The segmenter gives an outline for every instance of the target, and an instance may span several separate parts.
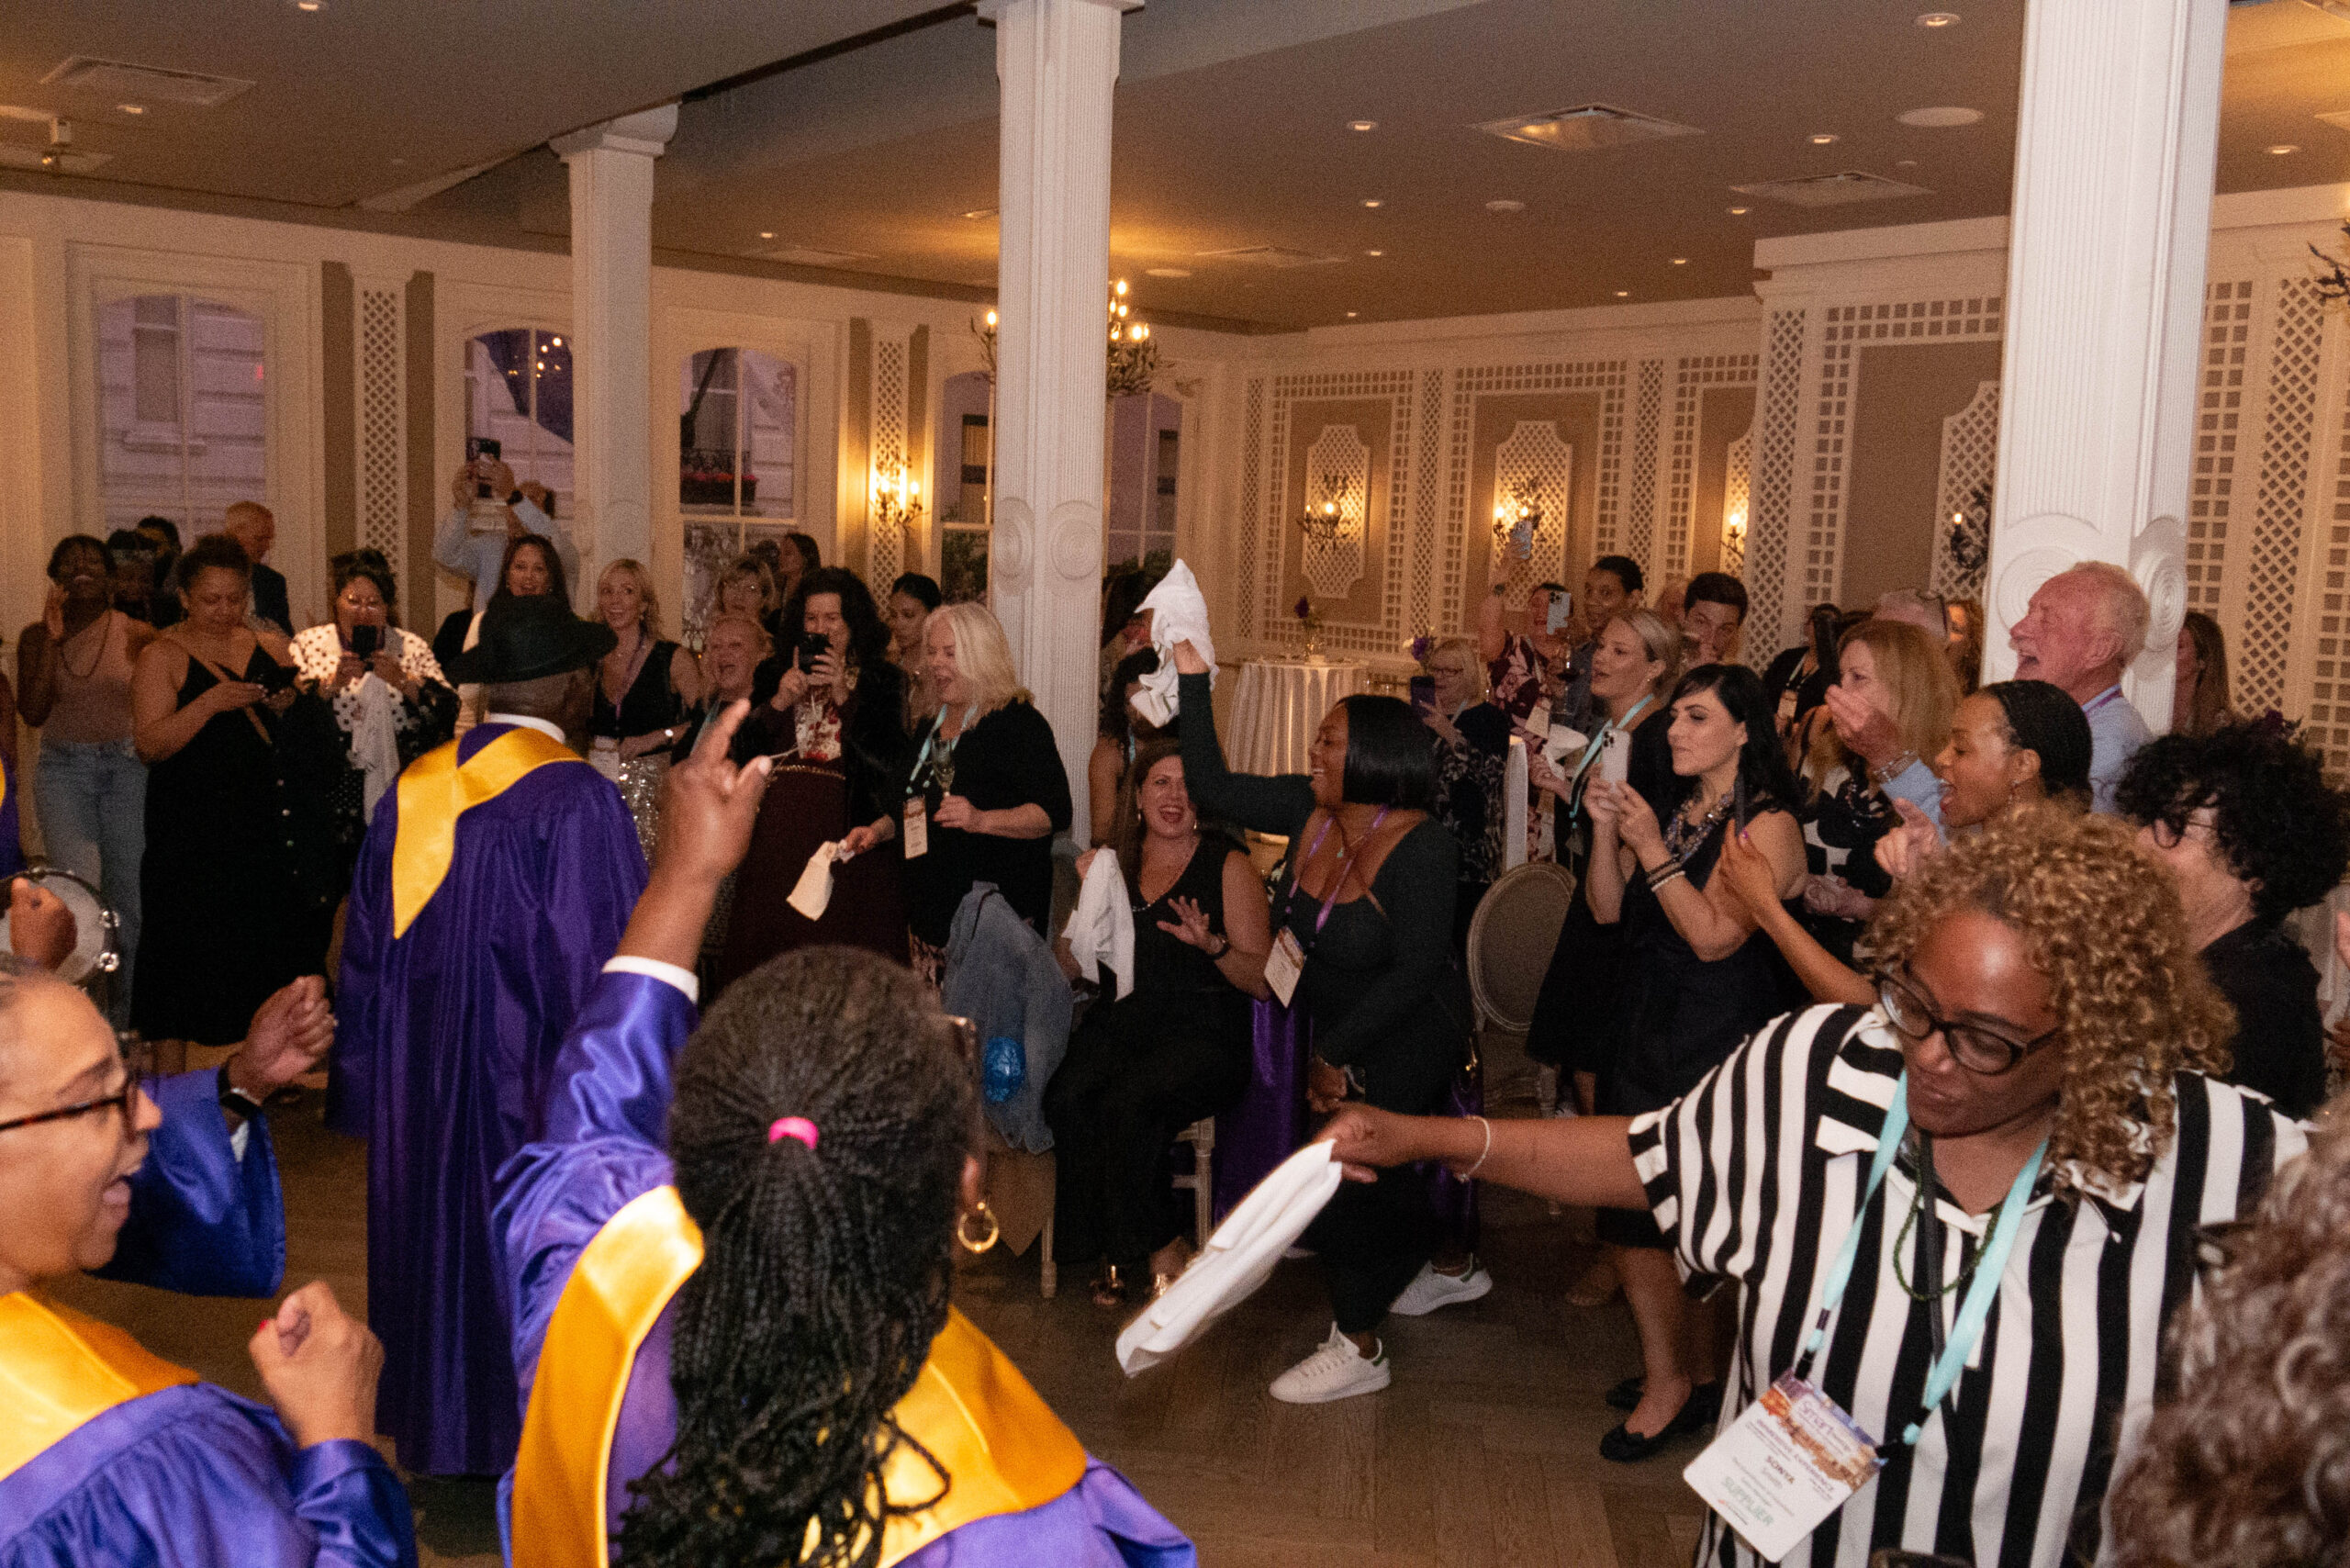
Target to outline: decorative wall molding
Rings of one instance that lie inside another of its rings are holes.
[[[1306,506],[1315,473],[1309,445],[1304,486],[1293,493],[1290,486],[1293,410],[1299,402],[1381,400],[1385,406],[1384,468],[1371,462],[1360,430],[1347,426],[1366,453],[1359,489],[1363,521],[1353,532],[1358,569],[1347,587],[1371,576],[1380,583],[1380,613],[1372,622],[1338,606],[1324,606],[1323,643],[1333,651],[1366,655],[1390,653],[1409,637],[1403,620],[1413,467],[1410,436],[1414,374],[1408,371],[1349,371],[1273,376],[1264,420],[1265,457],[1257,466],[1258,521],[1255,580],[1243,579],[1244,597],[1254,603],[1253,632],[1258,638],[1275,643],[1301,642],[1303,633],[1284,595],[1292,563],[1306,570],[1305,537],[1292,521]],[[1374,554],[1369,542],[1374,524],[1384,532],[1384,550]],[[1252,418],[1244,450],[1255,453],[1257,425]],[[1313,434],[1317,442],[1332,426],[1317,426]],[[1255,411],[1255,382],[1251,379],[1250,407]]]
[[[1631,420],[1631,445],[1627,501],[1624,510],[1624,543],[1621,553],[1631,556],[1649,574],[1660,572],[1659,532],[1656,509],[1664,364],[1662,359],[1643,358],[1638,362]]]
[[[1539,392],[1590,392],[1597,394],[1599,435],[1595,510],[1595,554],[1617,551],[1622,532],[1622,457],[1626,422],[1627,364],[1621,358],[1540,364],[1489,365],[1462,369],[1454,377],[1444,525],[1445,539],[1438,624],[1449,628],[1466,626],[1470,610],[1465,601],[1467,547],[1475,519],[1490,525],[1491,497],[1476,507],[1470,494],[1473,439],[1479,398],[1489,395]]]
[[[1749,648],[1775,648],[1785,644],[1789,622],[1785,613],[1789,550],[1794,530],[1793,508],[1796,447],[1802,420],[1800,398],[1810,309],[1803,305],[1773,308],[1766,316],[1762,371],[1755,419],[1747,545],[1743,556],[1751,609],[1743,641]]]
[[[1754,435],[1752,425],[1730,443],[1727,451],[1724,489],[1724,515],[1719,569],[1732,576],[1742,576],[1751,513],[1751,486]]]
[[[1996,380],[1983,380],[1966,408],[1943,419],[1934,513],[1930,521],[1936,538],[1930,587],[1949,599],[1981,599],[1987,565],[1987,555],[1970,567],[1955,559],[1951,547],[1955,522],[1970,508],[1978,490],[1995,485],[2000,384]],[[1983,549],[1988,548],[1986,516]]]
[[[1520,420],[1495,452],[1494,484],[1496,497],[1525,497],[1541,512],[1532,538],[1530,554],[1523,559],[1507,547],[1506,536],[1488,531],[1492,540],[1487,580],[1504,582],[1512,599],[1520,599],[1538,581],[1565,579],[1569,572],[1566,553],[1568,513],[1572,467],[1572,446],[1561,439],[1554,420]]]
[[[1362,577],[1367,544],[1368,497],[1371,479],[1370,453],[1355,425],[1333,423],[1323,427],[1307,451],[1304,471],[1304,509],[1318,511],[1336,490],[1336,532],[1329,538],[1301,535],[1300,568],[1311,593],[1318,598],[1343,599]]]
[[[1676,360],[1664,534],[1662,550],[1655,561],[1641,560],[1643,570],[1659,579],[1689,573],[1701,520],[1695,517],[1696,468],[1704,391],[1710,386],[1746,386],[1754,385],[1759,356],[1754,353],[1684,356]],[[1746,512],[1746,475],[1740,475],[1737,507],[1732,508],[1726,491],[1723,515]],[[1719,527],[1721,520],[1704,520],[1707,525]],[[1751,465],[1751,441],[1747,448]]]
[[[2217,614],[2221,608],[2237,450],[2244,400],[2246,364],[2251,345],[2254,283],[2250,277],[2223,278],[2208,285],[2195,455],[2188,515],[2186,573],[2189,609]]]
[[[2283,703],[2296,593],[2302,565],[2305,512],[2311,464],[2322,323],[2319,297],[2307,276],[2287,276],[2275,281],[2258,477],[2248,575],[2238,637],[2230,652],[2236,705],[2255,713]]]
[[[383,552],[397,577],[407,577],[407,457],[408,448],[405,287],[401,282],[360,280],[353,316],[357,501],[356,543]]]
[[[885,587],[908,568],[906,531],[896,525],[884,527],[872,516],[869,488],[876,476],[917,474],[916,458],[910,437],[909,401],[909,344],[904,335],[876,333],[873,340],[871,375],[871,426],[867,509],[867,581]]]

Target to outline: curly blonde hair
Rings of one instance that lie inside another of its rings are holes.
[[[2283,1166],[2251,1226],[2223,1244],[2224,1262],[2206,1277],[2199,1302],[2175,1320],[2169,1348],[2177,1364],[2177,1394],[2155,1412],[2111,1492],[2113,1559],[2120,1568],[2175,1568],[2184,1564],[2293,1565],[2340,1562],[2350,1530],[2350,1139],[2341,1126],[2350,1104],[2339,1101],[2306,1156]]]
[[[2001,813],[1977,836],[1930,860],[1886,901],[1870,935],[1875,952],[1906,959],[1945,916],[1962,909],[1980,910],[2018,933],[2031,964],[2046,979],[2064,1042],[2065,1075],[2048,1155],[2060,1189],[2078,1190],[2077,1172],[2092,1172],[2119,1187],[2142,1180],[2170,1139],[2175,1118],[2174,1076],[2182,1071],[2224,1072],[2234,1021],[2229,1006],[2209,980],[2188,939],[2182,906],[2172,874],[2138,849],[2131,828],[2114,819],[2041,805]]]

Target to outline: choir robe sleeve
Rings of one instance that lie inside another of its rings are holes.
[[[83,1568],[88,1564],[138,1563],[167,1568],[412,1568],[418,1561],[409,1498],[387,1463],[368,1443],[337,1439],[297,1450],[273,1412],[213,1385],[179,1385],[122,1404],[93,1418],[0,1481],[0,1568]]]
[[[501,1169],[491,1232],[502,1241],[504,1280],[515,1310],[514,1365],[526,1404],[549,1319],[580,1252],[610,1218],[632,1200],[673,1180],[665,1137],[675,1060],[696,1024],[696,1005],[677,985],[652,975],[608,970],[596,980],[556,1059],[547,1107],[544,1137],[520,1149]]]
[[[234,1147],[218,1100],[216,1070],[200,1070],[166,1077],[151,1087],[162,1118],[150,1137],[146,1161],[131,1180],[130,1211],[110,1263],[96,1271],[101,1276],[198,1295],[267,1297],[280,1287],[285,1263],[285,1226],[280,1182],[265,1117],[250,1121],[241,1155]]]

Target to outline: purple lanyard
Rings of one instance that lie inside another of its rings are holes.
[[[1334,813],[1326,822],[1303,859],[1298,862],[1292,871],[1291,895],[1292,902],[1302,885],[1303,868],[1319,851],[1336,820]],[[1328,896],[1323,901],[1314,929],[1317,936],[1329,916],[1347,878],[1347,868],[1342,866]],[[1383,806],[1375,816],[1363,842],[1367,845],[1376,834],[1392,809]]]

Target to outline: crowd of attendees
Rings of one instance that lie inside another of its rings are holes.
[[[872,1269],[863,1335],[943,1331],[920,1268],[876,1261],[890,1244],[940,1253],[947,1215],[987,1218],[961,1069],[934,1043],[881,1048],[958,966],[1008,961],[970,936],[973,910],[996,899],[1075,988],[1065,1051],[1029,1049],[1056,1157],[1053,1251],[1112,1309],[1163,1291],[1191,1259],[1167,1156],[1181,1130],[1266,1092],[1251,1051],[1279,1027],[1304,1045],[1292,1123],[1329,1116],[1351,1179],[1301,1238],[1326,1282],[1329,1336],[1270,1385],[1275,1399],[1322,1404],[1389,1386],[1382,1320],[1475,1300],[1494,1286],[1455,1201],[1472,1176],[1595,1209],[1600,1260],[1567,1294],[1576,1306],[1627,1301],[1640,1350],[1598,1455],[1634,1464],[1727,1422],[1796,1367],[1884,1441],[1875,1494],[1824,1526],[1811,1560],[1858,1564],[1877,1546],[2052,1564],[2100,1535],[2121,1562],[2322,1562],[2350,1509],[2340,1460],[2343,1153],[2308,1130],[2335,1082],[2312,959],[2288,924],[2350,872],[2350,801],[2286,722],[2232,712],[2221,630],[2197,613],[2179,631],[2171,733],[2152,737],[2121,685],[2144,651],[2150,609],[2126,571],[2089,563],[2049,578],[2009,634],[2016,678],[1985,683],[1981,605],[1905,589],[1860,610],[1817,606],[1793,647],[1749,648],[1746,588],[1720,571],[1658,587],[1621,555],[1513,601],[1496,587],[1464,633],[1427,638],[1410,696],[1351,695],[1322,718],[1305,774],[1261,778],[1226,767],[1201,650],[1155,634],[1136,577],[1106,592],[1080,885],[1108,884],[1131,929],[1114,971],[1091,980],[1056,918],[1054,842],[1076,818],[1059,749],[992,614],[915,573],[871,586],[795,535],[721,572],[699,650],[667,636],[650,574],[632,559],[602,568],[593,613],[613,634],[576,746],[622,793],[647,858],[686,856],[709,883],[683,964],[721,1004],[674,1131],[684,1202],[723,1260],[677,1330],[674,1469],[642,1484],[628,1515],[642,1540],[739,1541],[698,1519],[691,1487],[786,1475],[797,1529],[853,1532],[869,1473],[819,1454],[826,1420],[868,1430],[890,1406],[779,1374],[807,1304],[767,1316],[777,1270]],[[333,560],[331,621],[293,629],[265,508],[183,545],[171,525],[57,545],[44,614],[18,641],[17,710],[42,734],[37,797],[49,857],[89,880],[121,915],[118,1021],[146,1038],[234,1044],[272,994],[326,963],[361,835],[404,767],[478,717],[445,673],[501,599],[567,597],[578,558],[548,498],[477,463],[459,474],[435,558],[476,585],[431,641],[403,628],[389,565],[366,549]],[[1574,882],[1525,1044],[1545,1072],[1541,1118],[1485,1118],[1467,970],[1472,916],[1508,865],[1555,859]],[[722,1191],[741,1188],[778,1225],[811,1213],[805,1176],[734,1150],[726,1126],[821,1103],[939,1146],[921,1169],[866,1170],[906,1189],[898,1210],[822,1207],[822,1225],[880,1226],[854,1244],[755,1236]],[[1950,1384],[1919,1393],[1971,1272],[2015,1246],[1997,1331]],[[662,844],[673,771],[686,794],[753,789],[732,851]],[[789,1025],[880,1051],[867,1083],[761,1060],[759,1033]],[[769,1428],[745,1408],[756,1375],[799,1390],[796,1421]],[[1154,727],[1131,701],[1164,660],[1179,677],[1174,722]],[[1512,744],[1526,752],[1525,843],[1507,842]],[[786,899],[821,868],[829,900]],[[2115,1270],[2159,1287],[2099,1293]],[[1737,1553],[1714,1519],[1702,1552]]]

